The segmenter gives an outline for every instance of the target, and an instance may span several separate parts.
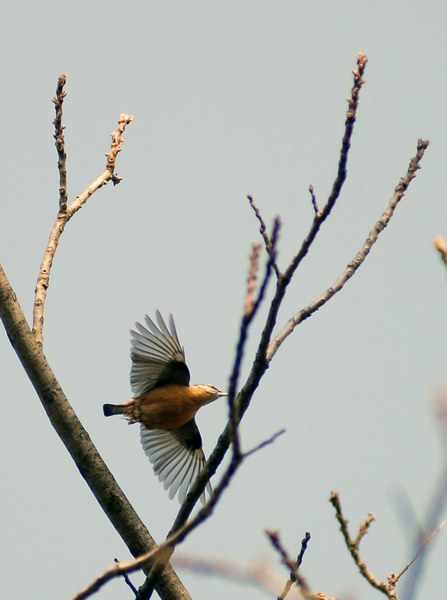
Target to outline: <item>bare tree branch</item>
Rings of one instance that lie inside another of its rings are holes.
[[[309,185],[309,192],[311,196],[312,205],[314,210],[315,216],[317,218],[319,217],[320,213],[317,200],[314,191],[313,185]]]
[[[403,568],[401,572],[393,577],[394,586],[398,581],[422,554],[426,547],[446,524],[447,522],[447,518],[444,518],[435,530],[430,533],[422,542],[419,547],[415,555],[411,561]]]
[[[398,600],[397,592],[395,588],[397,581],[394,581],[394,574],[391,574],[387,583],[381,581],[374,576],[365,563],[360,554],[359,545],[361,540],[367,532],[371,523],[376,518],[370,513],[360,527],[359,532],[355,539],[351,538],[348,527],[348,521],[343,515],[339,495],[338,493],[333,491],[329,500],[334,507],[336,512],[336,517],[340,525],[340,528],[347,547],[354,561],[363,577],[369,582],[371,586],[385,594],[389,600]]]
[[[54,121],[56,145],[58,156],[59,182],[59,210],[45,250],[36,285],[33,315],[33,333],[39,345],[43,345],[44,308],[54,256],[61,236],[67,223],[71,218],[87,201],[97,190],[111,181],[116,186],[122,179],[114,174],[117,155],[121,150],[122,136],[127,125],[135,118],[131,115],[121,114],[119,118],[117,129],[112,133],[112,141],[110,149],[106,155],[107,159],[105,169],[101,175],[97,178],[67,207],[66,159],[62,120],[62,104],[65,97],[64,86],[66,82],[65,76],[61,76],[58,81],[56,96],[53,101],[56,109],[56,117]]]
[[[417,596],[418,587],[429,553],[429,548],[425,548],[426,544],[445,523],[445,519],[437,526],[445,512],[447,501],[447,457],[445,453],[447,449],[447,395],[444,391],[437,394],[435,407],[437,420],[439,426],[444,460],[439,479],[436,483],[431,495],[425,515],[422,519],[418,519],[414,510],[411,506],[408,498],[404,494],[402,504],[405,508],[408,516],[406,532],[408,533],[408,520],[411,524],[411,547],[410,556],[414,555],[411,565],[415,563],[402,582],[402,596],[407,600],[414,600]],[[403,510],[401,505],[399,513]],[[415,562],[416,557],[420,559]]]
[[[351,91],[351,95],[348,99],[348,110],[346,116],[345,127],[339,159],[337,175],[334,181],[331,192],[325,205],[321,211],[316,212],[309,232],[303,242],[300,249],[294,257],[284,274],[283,285],[287,286],[298,267],[307,254],[319,231],[321,226],[331,213],[340,195],[342,188],[347,176],[347,165],[352,136],[359,102],[359,97],[360,91],[364,83],[363,76],[366,66],[368,60],[366,55],[359,53],[357,60],[358,69],[353,71],[354,79],[354,83]]]
[[[447,245],[443,237],[441,236],[437,236],[433,242],[434,247],[435,247],[439,254],[442,261],[446,266],[447,264]]]
[[[124,581],[126,584],[131,590],[135,596],[137,595],[138,591],[136,587],[133,584],[127,574],[128,573],[124,573],[123,576]],[[116,558],[114,558],[114,562],[115,564],[119,564],[121,562]]]
[[[266,530],[265,532],[275,550],[277,551],[281,558],[281,562],[289,569],[290,573],[289,579],[286,583],[282,592],[277,600],[284,600],[288,594],[294,583],[296,583],[303,595],[308,598],[312,593],[307,582],[298,571],[300,566],[310,538],[310,534],[308,532],[302,541],[301,550],[298,556],[298,560],[293,560],[286,551],[282,543],[279,532],[275,530]]]
[[[273,254],[273,245],[265,222],[262,216],[259,208],[250,194],[247,197],[256,217],[260,224],[260,233],[263,238],[265,247],[268,254],[272,260],[272,265],[276,275],[279,280],[280,274],[280,270],[278,265],[276,261],[276,257],[272,258]]]
[[[66,95],[64,88],[66,81],[66,77],[64,73],[59,77],[56,91],[56,95],[53,101],[56,113],[55,119],[53,122],[55,129],[54,138],[58,156],[59,186],[59,210],[64,213],[67,209],[68,198],[67,183],[67,173],[66,164],[65,141],[63,131],[65,127],[62,123],[62,116],[63,112],[62,107],[64,99]]]
[[[285,433],[286,431],[285,429],[281,429],[271,436],[262,442],[258,444],[254,447],[247,451],[243,452],[243,455],[244,459],[259,451],[260,450],[276,441],[276,439]]]
[[[267,356],[269,363],[285,339],[290,335],[297,325],[308,318],[331,299],[334,295],[340,291],[363,263],[374,245],[377,241],[380,234],[387,226],[394,214],[395,209],[404,196],[411,182],[416,175],[420,163],[429,144],[428,141],[420,139],[418,142],[416,155],[411,160],[406,174],[395,188],[395,193],[391,198],[385,211],[370,233],[368,237],[354,259],[349,263],[346,269],[338,279],[318,298],[308,306],[300,311],[289,320],[284,328],[274,339],[271,343],[268,349]]]

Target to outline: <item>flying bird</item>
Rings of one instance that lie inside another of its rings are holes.
[[[157,324],[146,314],[145,319],[146,327],[136,322],[137,331],[131,330],[131,366],[130,379],[133,396],[130,400],[119,405],[103,404],[104,416],[123,415],[129,420],[129,424],[140,422],[140,435],[143,448],[153,466],[154,471],[168,492],[171,499],[178,493],[179,502],[183,502],[205,462],[201,436],[195,420],[195,415],[200,408],[227,394],[210,385],[204,384],[190,385],[190,373],[185,360],[185,352],[179,341],[172,314],[169,317],[169,330],[158,310],[156,313]],[[208,482],[207,491],[211,495],[211,486]],[[205,491],[200,498],[205,503]]]

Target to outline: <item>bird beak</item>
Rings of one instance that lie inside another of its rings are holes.
[[[219,397],[223,397],[228,396],[228,392],[223,392],[219,391]]]

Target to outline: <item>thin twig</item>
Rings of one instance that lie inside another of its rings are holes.
[[[404,574],[413,564],[417,560],[421,554],[425,549],[428,543],[432,541],[439,532],[447,523],[447,518],[444,518],[435,530],[431,532],[421,544],[413,559],[404,567],[400,573],[393,578],[394,585],[395,583],[396,585],[399,580]]]
[[[359,53],[357,60],[357,70],[353,71],[354,78],[354,82],[348,102],[348,109],[346,115],[345,127],[340,154],[337,173],[331,192],[323,209],[315,213],[313,221],[309,232],[303,242],[300,249],[291,262],[284,274],[283,286],[288,284],[300,264],[307,254],[319,231],[321,226],[331,213],[340,195],[342,188],[347,176],[347,165],[352,136],[359,102],[359,97],[360,91],[364,83],[363,76],[366,66],[367,60],[366,54]]]
[[[297,558],[297,563],[298,567],[300,567],[302,563],[304,556],[308,546],[308,544],[311,538],[311,536],[310,532],[306,532],[304,537],[302,540],[301,544],[301,548]]]
[[[275,245],[269,235],[266,224],[263,218],[259,208],[250,194],[247,197],[256,217],[260,224],[260,233],[263,238],[265,247],[267,252],[272,260],[272,266],[278,279],[279,279],[280,275],[280,270],[278,265],[276,261],[276,256],[274,256],[274,247]]]
[[[368,236],[362,247],[355,257],[348,265],[346,269],[340,277],[318,298],[308,306],[300,311],[289,320],[284,328],[274,339],[269,346],[267,356],[269,363],[277,351],[286,338],[290,335],[297,325],[308,318],[331,299],[334,295],[340,291],[346,283],[355,273],[365,260],[367,256],[376,242],[380,234],[387,226],[394,214],[395,209],[404,196],[411,182],[416,175],[420,163],[430,142],[420,139],[418,142],[416,155],[411,160],[406,174],[395,188],[395,192],[388,204],[387,208]]]
[[[320,213],[316,197],[314,191],[313,185],[309,185],[308,189],[311,196],[311,199],[315,215],[316,219],[320,217]]]
[[[281,429],[270,437],[257,445],[251,449],[243,453],[243,457],[244,459],[248,457],[274,442],[279,437],[285,433],[287,429]]]
[[[386,583],[381,581],[373,575],[360,555],[359,546],[361,540],[367,531],[371,523],[374,519],[373,515],[369,515],[362,525],[355,539],[351,538],[348,527],[348,521],[343,515],[339,495],[338,493],[333,491],[331,494],[330,501],[334,507],[336,512],[336,517],[340,525],[340,528],[347,547],[354,561],[363,577],[369,582],[371,586],[385,594],[391,600],[398,600],[395,584],[390,581]]]
[[[259,260],[261,249],[261,245],[255,242],[252,247],[252,251],[250,255],[250,266],[248,275],[247,280],[247,286],[245,299],[244,304],[244,315],[250,315],[253,311],[255,302],[254,298],[256,289],[256,285],[259,268]]]
[[[442,470],[439,480],[432,495],[426,515],[422,522],[423,527],[417,530],[412,551],[419,559],[407,575],[403,582],[403,597],[407,600],[413,600],[417,595],[417,587],[424,569],[428,555],[428,549],[421,554],[420,552],[421,544],[425,548],[424,540],[427,532],[435,529],[436,534],[441,527],[435,528],[445,511],[447,499],[447,463],[445,463]],[[444,519],[442,526],[446,523]]]
[[[281,558],[281,562],[287,567],[290,573],[289,578],[285,585],[283,590],[277,600],[284,600],[291,588],[293,584],[297,585],[304,596],[307,597],[312,594],[310,588],[307,582],[298,571],[302,561],[304,553],[307,548],[310,539],[310,535],[308,532],[302,541],[301,550],[297,561],[293,560],[286,551],[282,543],[279,532],[275,530],[266,530],[265,532],[274,548],[279,554]]]
[[[58,156],[59,186],[59,211],[64,213],[67,209],[68,196],[67,183],[67,177],[66,158],[64,132],[65,127],[62,123],[62,119],[63,111],[62,107],[64,99],[66,96],[64,89],[66,82],[66,75],[63,74],[59,77],[56,91],[56,95],[53,101],[55,108],[56,115],[53,122],[55,129],[54,137]]]
[[[434,246],[437,250],[443,263],[447,266],[447,245],[443,237],[439,236],[434,239],[433,244]]]
[[[354,541],[354,545],[358,548],[361,541],[364,536],[368,533],[371,523],[375,521],[377,519],[376,518],[372,513],[368,513],[368,514],[363,523],[360,525],[358,533]]]
[[[138,591],[129,578],[127,573],[124,573],[123,576],[124,581],[129,588],[131,589],[135,596],[137,595]],[[120,561],[116,558],[114,558],[115,565],[116,564],[120,564]]]
[[[107,158],[105,171],[95,180],[67,207],[60,206],[58,214],[49,238],[40,269],[35,290],[35,297],[33,315],[33,333],[38,344],[43,345],[43,334],[44,308],[54,256],[61,236],[67,223],[71,218],[87,201],[97,190],[111,181],[116,185],[122,180],[114,173],[117,155],[121,150],[122,135],[126,127],[133,119],[133,115],[122,114],[119,118],[117,129],[112,134],[112,141],[110,151],[106,154]],[[59,165],[62,156],[59,154]]]

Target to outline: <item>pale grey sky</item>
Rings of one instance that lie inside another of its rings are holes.
[[[444,177],[447,153],[445,39],[447,6],[442,2],[266,1],[189,2],[10,2],[1,16],[3,103],[3,157],[0,259],[29,317],[37,271],[57,208],[58,184],[52,126],[52,99],[60,72],[68,76],[64,118],[71,199],[102,171],[111,133],[121,112],[134,113],[116,169],[123,183],[100,190],[67,226],[55,262],[46,309],[45,352],[77,413],[123,489],[156,539],[163,540],[179,507],[168,499],[140,447],[138,428],[102,416],[101,403],[129,397],[129,328],[146,313],[173,313],[194,381],[226,387],[240,318],[250,244],[258,238],[258,226],[245,198],[253,193],[267,220],[281,215],[280,263],[284,266],[309,227],[313,211],[306,191],[311,182],[322,204],[333,182],[356,54],[363,50],[369,58],[354,137],[347,184],[338,204],[289,291],[280,316],[280,324],[326,289],[354,256],[386,205],[415,150],[418,136],[432,141],[416,180],[364,266],[342,292],[287,339],[263,381],[242,427],[242,443],[247,449],[286,426],[287,434],[245,463],[211,521],[187,540],[181,551],[247,562],[262,558],[278,564],[263,534],[265,528],[279,529],[289,549],[296,553],[305,530],[313,535],[302,569],[314,589],[342,598],[372,599],[379,596],[361,580],[346,551],[327,498],[336,488],[354,529],[370,510],[378,517],[362,547],[370,568],[382,579],[407,563],[411,525],[403,532],[392,499],[399,490],[407,493],[421,521],[442,466],[441,446],[433,414],[433,393],[447,384],[445,345],[447,275],[431,245],[434,236],[447,233],[447,208]],[[103,514],[50,425],[1,328],[0,367],[2,385],[0,523],[1,595],[9,600],[32,597],[54,600],[69,597],[118,557],[128,559],[127,550]],[[258,590],[178,572],[194,598],[268,599]],[[438,597],[445,584],[446,532],[430,546],[431,555],[419,598]],[[203,409],[198,419],[208,453],[226,422],[226,405],[222,402]],[[129,598],[129,590],[117,579],[99,594],[102,599]],[[252,333],[243,370],[247,374],[262,321],[260,314]]]

